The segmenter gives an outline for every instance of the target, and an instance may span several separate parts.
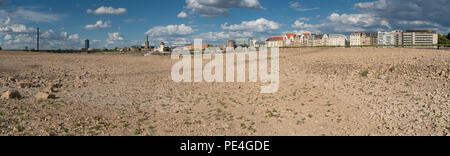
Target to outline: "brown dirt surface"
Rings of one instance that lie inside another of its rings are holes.
[[[197,136],[201,135],[212,136],[254,136],[330,135],[335,136],[360,135],[364,136],[389,135],[417,135],[448,136],[450,127],[449,117],[450,81],[450,51],[412,49],[340,48],[306,48],[302,49],[282,49],[280,53],[280,90],[273,94],[260,94],[261,83],[174,83],[170,74],[172,66],[178,60],[171,60],[169,56],[157,56],[89,54],[61,54],[0,51],[0,94],[12,89],[20,92],[22,99],[0,99],[0,135],[84,135],[104,135]],[[35,98],[38,92],[48,92],[57,98],[44,100]]]

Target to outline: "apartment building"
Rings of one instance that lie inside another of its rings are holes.
[[[346,44],[346,39],[345,35],[341,34],[330,34],[328,37],[328,42],[327,46],[345,46]]]
[[[238,38],[240,39],[236,39],[235,42],[236,46],[242,46],[246,45],[249,46],[249,39],[247,38]]]
[[[397,30],[395,31],[394,32],[394,45],[402,45],[403,43],[403,32],[401,30]]]
[[[351,33],[350,36],[350,45],[353,46],[360,46],[373,45],[377,45],[378,43],[378,33],[371,33],[357,32],[355,33]]]
[[[308,46],[308,41],[310,34],[308,33],[302,33],[304,34],[296,35],[294,40],[295,44],[295,46]]]
[[[353,46],[358,46],[362,45],[361,39],[362,39],[364,33],[358,32],[354,33],[351,33],[350,36],[350,45]]]
[[[395,45],[394,31],[388,32],[380,32],[379,30],[378,35],[378,45]]]
[[[226,46],[228,48],[235,48],[236,46],[236,42],[233,40],[228,40]]]
[[[406,45],[433,45],[438,44],[438,35],[436,31],[434,30],[406,30],[403,34],[403,44]]]
[[[314,46],[327,46],[328,42],[328,35],[324,34],[322,35],[314,35],[313,40],[314,38],[313,45]]]
[[[249,47],[256,47],[256,43],[259,41],[253,38],[251,39],[250,39],[249,43]]]
[[[283,37],[271,37],[273,38],[268,38],[270,39],[266,40],[266,46],[269,47],[282,47],[284,46],[284,42]]]
[[[362,45],[377,45],[378,43],[378,33],[368,33],[364,36],[363,40]]]

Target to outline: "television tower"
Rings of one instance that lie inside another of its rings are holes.
[[[37,46],[36,50],[39,51],[39,46],[40,42],[39,44],[40,40],[40,30],[41,29],[37,28]]]
[[[147,34],[146,36],[145,49],[149,50],[150,49],[149,42],[149,37]]]

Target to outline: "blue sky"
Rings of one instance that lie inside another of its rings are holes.
[[[176,44],[180,45],[192,42],[193,38],[203,38],[207,43],[218,44],[230,39],[245,37],[252,37],[262,40],[269,37],[276,36],[289,32],[299,33],[303,32],[322,33],[341,33],[345,34],[358,31],[381,31],[413,29],[434,29],[444,34],[448,33],[450,21],[446,16],[450,13],[450,0],[431,0],[427,1],[419,0],[157,0],[0,0],[0,46],[6,49],[21,49],[26,46],[34,47],[33,33],[34,27],[42,28],[43,47],[47,49],[81,48],[85,38],[92,40],[93,47],[100,48],[105,47],[110,48],[124,46],[143,45],[146,33],[150,36],[152,45],[163,41],[172,45]]]

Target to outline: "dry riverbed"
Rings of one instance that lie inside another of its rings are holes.
[[[9,94],[0,100],[0,135],[164,135],[187,135],[191,136],[204,135],[237,135],[241,136],[258,135],[419,135],[448,136],[450,127],[449,117],[450,81],[450,51],[410,49],[340,48],[282,49],[280,53],[280,90],[273,94],[260,94],[261,83],[176,83],[171,80],[171,69],[176,60],[171,60],[169,56],[110,55],[104,54],[61,54],[14,52],[0,51],[0,94]],[[14,91],[18,92],[21,96],[16,98]]]

